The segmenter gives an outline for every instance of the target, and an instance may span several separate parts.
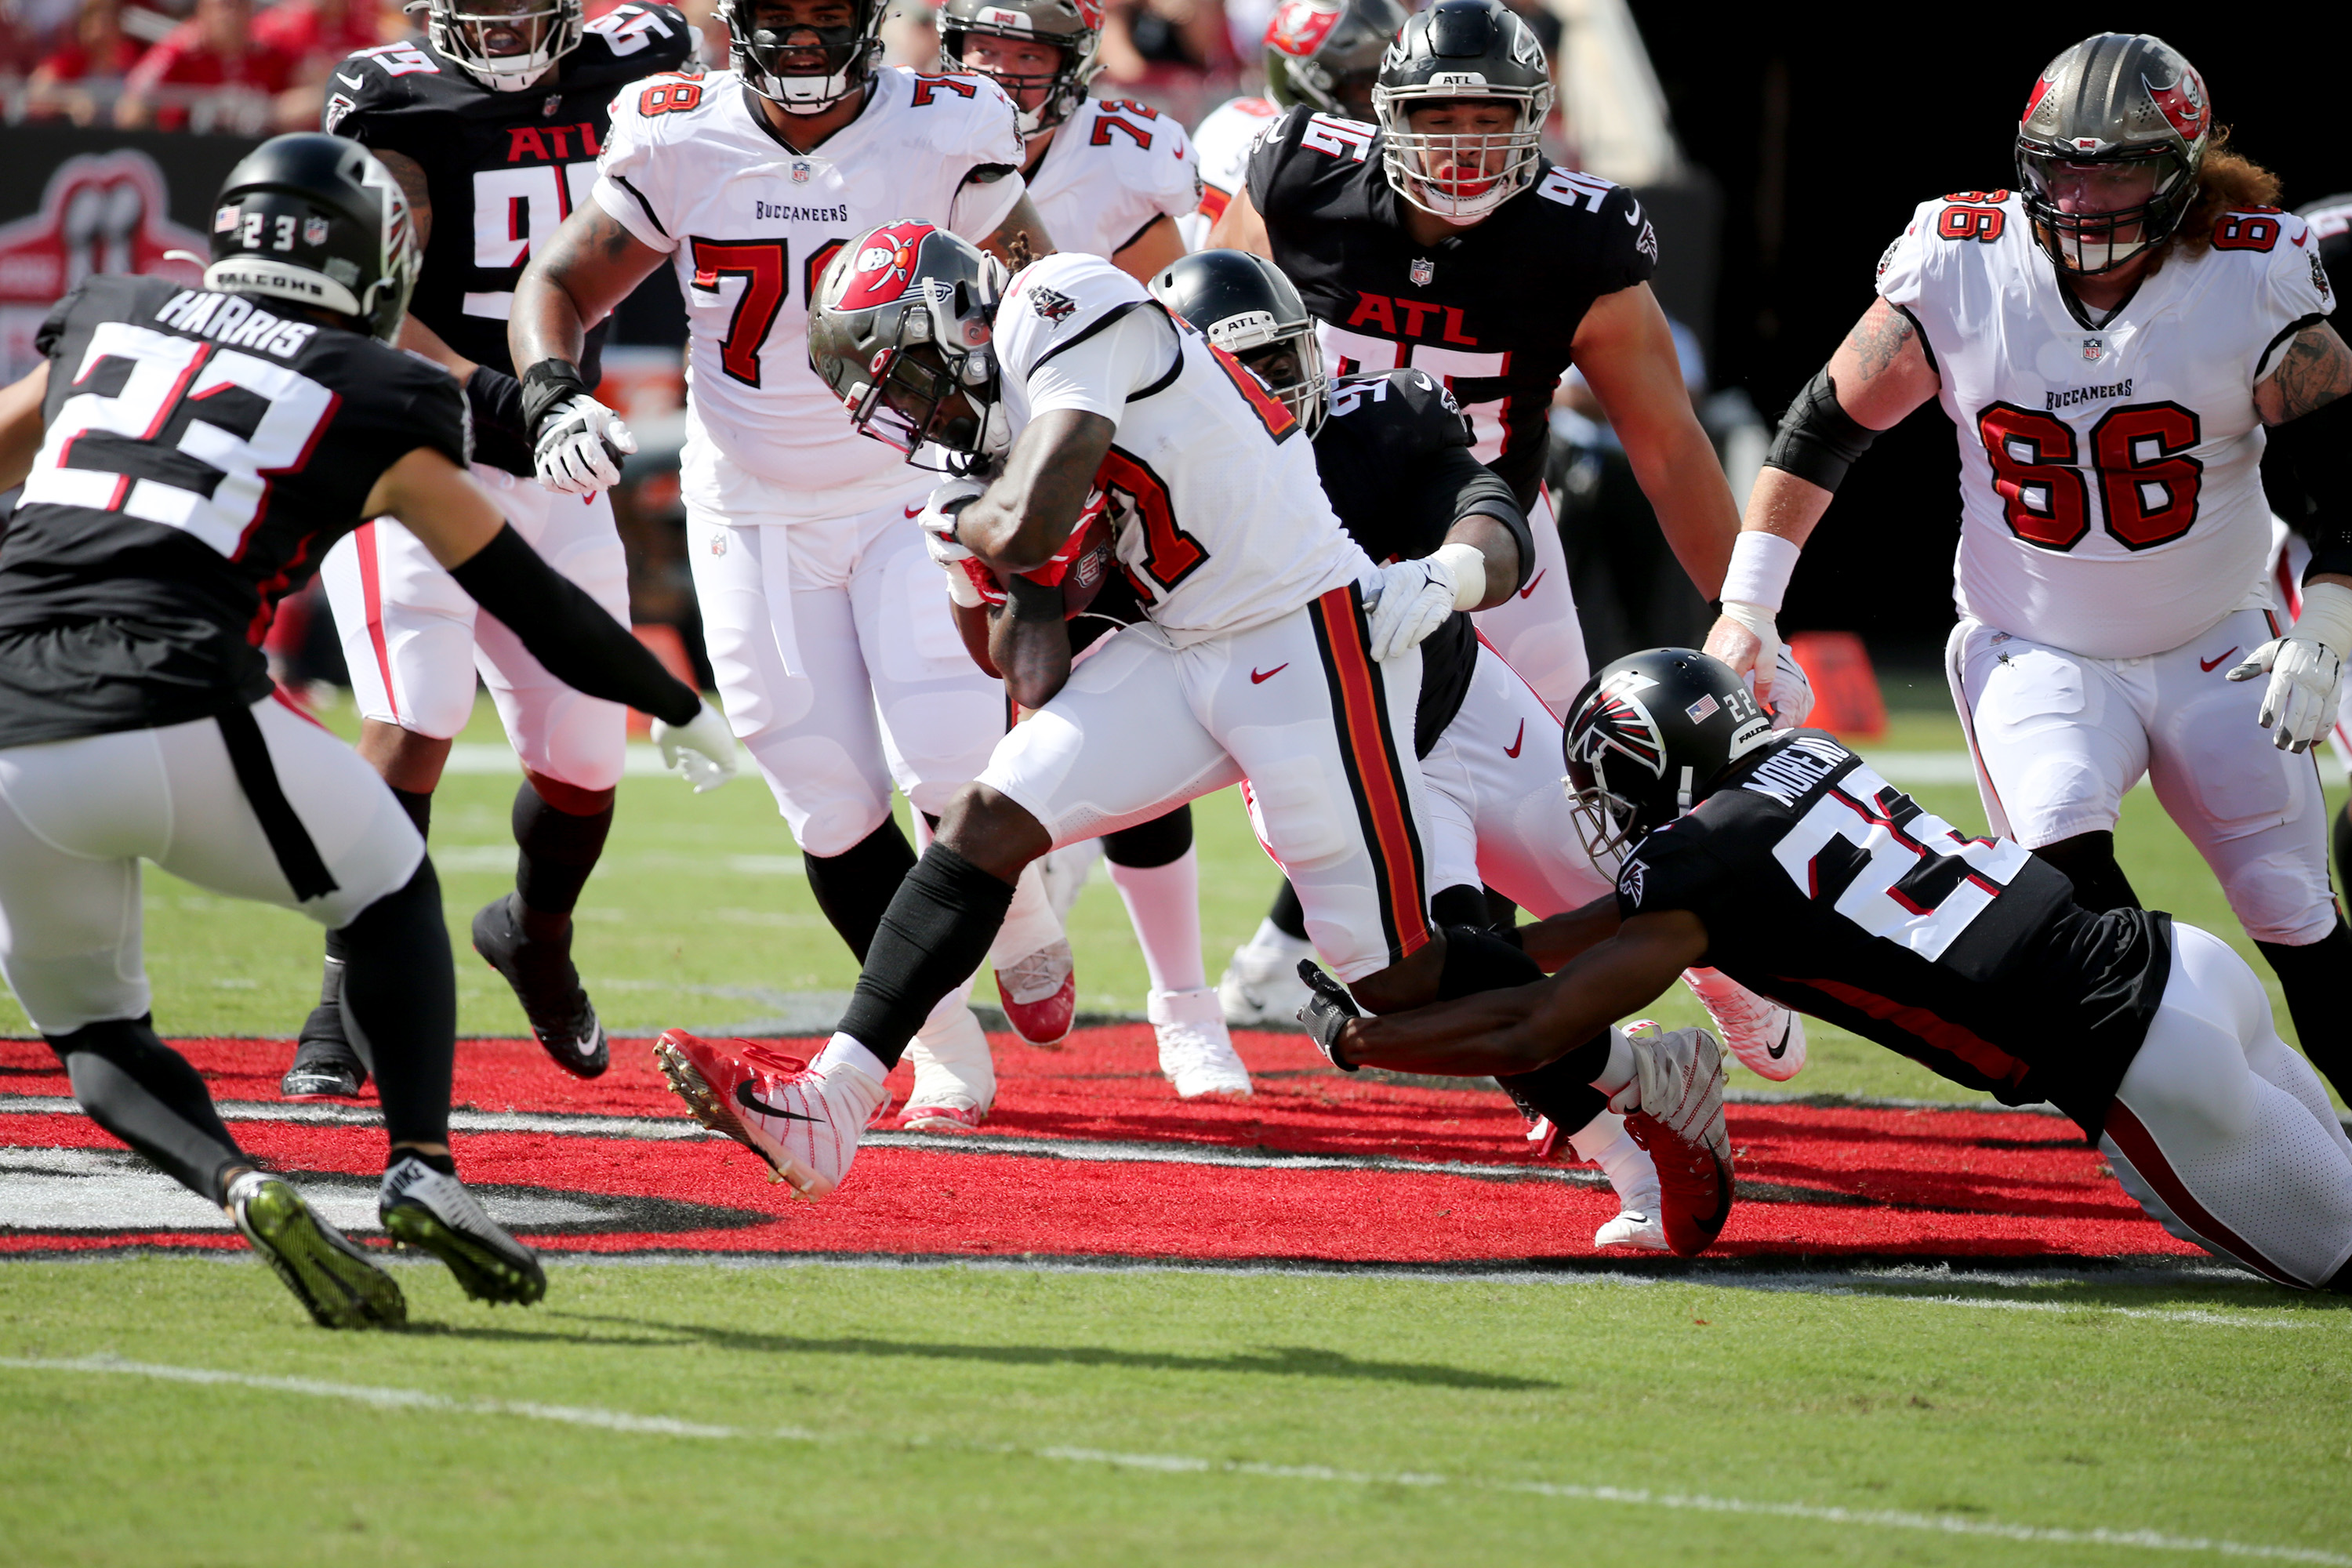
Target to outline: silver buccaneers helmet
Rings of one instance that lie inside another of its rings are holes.
[[[415,279],[419,261],[408,205],[394,176],[359,143],[320,132],[284,134],[264,142],[234,166],[216,198],[205,288],[286,300],[345,316],[355,328],[389,343],[397,337]]]
[[[1314,110],[1353,121],[1369,121],[1373,118],[1372,93],[1386,48],[1405,23],[1408,12],[1399,0],[1282,0],[1272,14],[1264,39],[1264,65],[1268,96],[1285,110],[1304,103]]]
[[[535,85],[565,56],[580,46],[583,28],[583,0],[411,0],[405,11],[425,10],[428,41],[437,53],[496,92],[522,91]]]
[[[1434,7],[1410,17],[1385,53],[1371,100],[1383,135],[1383,165],[1389,182],[1403,200],[1435,216],[1465,226],[1476,222],[1535,182],[1543,166],[1539,131],[1555,96],[1543,50],[1531,30],[1499,0],[1438,0]],[[1507,105],[1515,116],[1511,130],[1491,133],[1415,133],[1407,118],[1414,108],[1462,100]]]
[[[1213,345],[1234,355],[1265,384],[1269,392],[1289,407],[1311,440],[1326,417],[1328,383],[1313,320],[1292,282],[1269,259],[1244,250],[1218,249],[1189,253],[1158,274],[1148,286],[1150,293],[1171,313],[1200,331]]]
[[[856,430],[912,456],[925,442],[935,442],[962,468],[1002,454],[1009,445],[1009,426],[998,390],[999,372],[992,347],[994,315],[1008,277],[1001,264],[969,241],[927,223],[905,218],[872,230],[838,249],[819,280],[807,323],[810,365],[842,400]]]
[[[2212,110],[2200,76],[2179,53],[2150,35],[2101,34],[2074,45],[2043,68],[2021,116],[2014,154],[2021,195],[2037,242],[2061,269],[2083,275],[2105,272],[2169,238],[2197,197],[2198,174],[2213,131]]]
[[[1770,721],[1739,677],[1719,660],[1688,648],[1656,648],[1623,657],[1597,672],[1574,700],[1564,733],[1565,784],[1575,805],[1578,835],[1595,860],[1621,853],[1706,798],[1729,764],[1771,741]]]
[[[1018,107],[1018,126],[1024,138],[1037,136],[1062,124],[1084,102],[1088,83],[1100,68],[1098,51],[1103,16],[1101,0],[947,0],[938,17],[942,67],[950,71],[971,71],[991,76],[1020,105],[1024,93],[1043,89],[1046,94],[1036,109]],[[1060,65],[1045,75],[1017,75],[981,70],[964,60],[968,40],[976,36],[1048,45],[1060,50]]]
[[[848,25],[824,27],[761,26],[759,0],[719,0],[730,37],[730,62],[750,89],[790,113],[816,115],[860,90],[879,61],[884,47],[878,34],[889,0],[847,0],[852,18]],[[811,54],[821,56],[821,67],[813,73],[789,57]]]

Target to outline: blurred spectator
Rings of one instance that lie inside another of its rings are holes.
[[[278,0],[254,19],[250,31],[256,46],[275,49],[295,61],[295,85],[278,97],[273,116],[279,131],[315,130],[320,123],[327,76],[351,53],[396,39],[404,29],[376,0]]]
[[[885,63],[929,72],[940,68],[940,47],[937,26],[937,8],[924,0],[902,0],[891,9],[883,25],[881,34],[885,47]]]
[[[1100,58],[1108,79],[1129,85],[1169,75],[1198,75],[1212,72],[1231,72],[1235,63],[1222,0],[1112,0],[1105,8]]]
[[[70,33],[79,8],[77,0],[0,0],[0,76],[26,76],[47,53],[70,41]]]
[[[131,72],[115,111],[115,123],[121,128],[234,130],[252,134],[268,127],[275,99],[295,84],[297,59],[274,47],[261,44],[251,37],[251,0],[198,0],[194,16],[150,50]]]
[[[110,113],[121,90],[124,79],[143,53],[143,47],[122,32],[119,0],[83,0],[69,39],[42,60],[30,76],[26,107],[28,119],[62,115],[79,125],[89,125]]]

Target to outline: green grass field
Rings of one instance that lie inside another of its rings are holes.
[[[136,1258],[0,1265],[0,1560],[9,1563],[2119,1563],[2240,1557],[2352,1565],[2352,1321],[2341,1299],[2297,1297],[2222,1270],[1792,1274],[1723,1268],[1540,1279],[706,1264],[557,1264],[542,1308],[495,1312],[466,1303],[437,1268],[403,1266],[414,1325],[406,1335],[326,1335],[249,1259]],[[705,798],[666,778],[627,780],[611,851],[583,908],[580,963],[615,1032],[758,1019],[790,994],[848,990],[855,968],[817,914],[770,797],[750,775]],[[318,935],[299,918],[219,900],[151,871],[147,950],[166,1034],[292,1034],[315,994]],[[467,1033],[518,1033],[512,998],[464,946],[467,919],[509,878],[506,777],[450,777],[435,818]],[[1200,810],[1210,968],[1255,926],[1275,881],[1230,795]],[[2142,897],[2244,944],[2202,868],[2143,790],[2131,796],[2121,837]],[[1085,1006],[1139,1012],[1144,974],[1114,893],[1097,878],[1075,921]],[[1882,1050],[1816,1026],[1802,1092],[1965,1097]],[[1906,712],[1885,750],[1957,750],[1949,720]],[[1958,826],[1982,825],[1970,789],[1917,792]]]

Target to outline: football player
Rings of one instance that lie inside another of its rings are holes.
[[[546,1286],[536,1257],[490,1219],[457,1178],[448,1142],[456,987],[439,889],[421,836],[378,773],[276,696],[258,647],[280,599],[305,584],[326,546],[372,515],[399,517],[448,572],[562,680],[656,714],[662,742],[731,767],[726,725],[582,589],[552,571],[468,476],[467,415],[459,387],[440,367],[394,349],[416,265],[405,202],[394,178],[354,142],[310,132],[267,142],[234,168],[217,200],[203,284],[95,275],[58,302],[36,336],[43,363],[0,395],[0,487],[24,486],[0,552],[0,973],[67,1068],[77,1100],[96,1121],[224,1210],[322,1325],[398,1325],[405,1309],[394,1282],[233,1142],[195,1071],[156,1036],[141,950],[141,859],[218,893],[293,908],[341,935],[345,1037],[371,1047],[389,1145],[379,1213],[392,1237],[439,1256],[477,1300],[534,1302]]]
[[[989,257],[930,226],[906,222],[866,237],[828,268],[811,331],[812,355],[860,428],[910,451],[931,440],[998,476],[941,485],[921,518],[939,560],[971,555],[1007,582],[1014,616],[1062,626],[1065,592],[1019,575],[1049,565],[1098,506],[1119,567],[1144,598],[1147,621],[1113,637],[1072,672],[1067,638],[1042,645],[1053,661],[1007,669],[1017,690],[1044,706],[1002,742],[981,777],[956,795],[925,858],[899,887],[839,1029],[814,1064],[717,1046],[672,1030],[656,1045],[673,1085],[699,1120],[751,1146],[798,1191],[814,1198],[839,1184],[910,1031],[984,950],[1023,868],[1059,842],[1157,817],[1181,802],[1247,778],[1258,832],[1294,879],[1324,956],[1378,1010],[1479,988],[1524,957],[1489,931],[1433,929],[1427,904],[1425,790],[1411,742],[1433,575],[1421,561],[1375,566],[1331,513],[1297,416],[1228,355],[1159,308],[1135,280],[1101,259],[1069,252],[1032,265],[1004,285]],[[1510,591],[1516,573],[1487,559],[1477,597]]]
[[[1400,0],[1281,0],[1269,16],[1262,55],[1266,96],[1243,96],[1228,100],[1203,118],[1193,132],[1202,186],[1197,213],[1184,222],[1188,242],[1194,249],[1206,246],[1208,233],[1244,184],[1250,153],[1259,132],[1280,113],[1300,106],[1344,121],[1370,122],[1375,118],[1371,96],[1385,49],[1407,18]]]
[[[1413,364],[1449,385],[1474,426],[1476,454],[1508,482],[1532,522],[1538,551],[1533,575],[1514,599],[1480,614],[1479,629],[1559,715],[1582,684],[1589,668],[1550,501],[1540,487],[1552,392],[1573,360],[1607,411],[1675,552],[1704,597],[1715,597],[1738,526],[1738,512],[1712,446],[1693,413],[1668,324],[1647,283],[1657,260],[1655,233],[1633,195],[1604,180],[1549,165],[1540,153],[1540,129],[1553,94],[1541,46],[1500,0],[1442,0],[1409,19],[1384,57],[1373,94],[1377,126],[1297,107],[1265,130],[1252,153],[1245,182],[1213,230],[1211,243],[1267,254],[1293,280],[1319,322],[1324,359],[1335,375]],[[1234,954],[1228,984],[1276,1016],[1296,1006],[1297,934],[1276,928]],[[1798,722],[1809,709],[1793,679],[1780,691],[1784,720]]]
[[[608,102],[618,87],[650,72],[674,70],[690,55],[690,26],[668,5],[628,3],[583,26],[580,0],[430,0],[426,39],[360,49],[337,67],[323,115],[325,129],[368,145],[406,192],[424,260],[402,344],[439,361],[461,379],[474,419],[474,475],[528,543],[622,621],[629,613],[625,554],[605,493],[567,495],[537,484],[504,330],[515,280],[526,258],[585,193],[609,128]],[[360,753],[381,772],[422,834],[453,738],[471,717],[478,668],[524,768],[510,815],[519,854],[516,885],[474,915],[472,945],[511,984],[534,1035],[559,1068],[584,1079],[603,1074],[610,1061],[605,1036],[571,959],[572,912],[609,834],[625,742],[625,711],[556,681],[503,626],[484,618],[427,547],[396,520],[368,523],[336,544],[321,569],[363,722]],[[320,1005],[306,1020],[280,1092],[296,1100],[357,1093],[368,1070],[341,1028],[340,937],[331,931]],[[587,345],[583,374],[593,384],[602,331]]]
[[[1567,773],[1593,842],[1626,847],[1615,897],[1527,930],[1529,966],[1559,971],[1550,980],[1391,1018],[1357,1019],[1336,987],[1310,1006],[1309,1026],[1336,1065],[1429,1073],[1534,1072],[1643,1099],[1633,1127],[1654,1141],[1649,1066],[1671,1052],[1632,1050],[1612,1021],[1643,1007],[1701,955],[1776,1000],[1838,1024],[2007,1104],[2051,1100],[2097,1146],[2126,1191],[2171,1233],[2284,1285],[2352,1290],[2352,1147],[2316,1075],[2278,1038],[2263,985],[2224,942],[2158,912],[2084,908],[2063,872],[2006,837],[1962,838],[1823,731],[1774,734],[1737,673],[1692,650],[1658,648],[1615,661],[1589,687],[1566,731]],[[1660,1162],[1677,1252],[1711,1241],[1730,1205],[1730,1165],[1718,1094],[1676,1104],[1707,1159]],[[1712,1043],[1692,1030],[1685,1047],[1706,1068]]]
[[[809,369],[804,335],[814,282],[844,244],[897,213],[910,213],[1013,257],[1051,250],[1019,171],[1025,155],[1013,106],[992,81],[877,65],[884,0],[727,0],[734,69],[703,78],[659,77],[618,100],[591,199],[581,203],[518,283],[509,331],[543,480],[583,489],[613,478],[600,434],[611,422],[580,370],[586,332],[658,266],[675,266],[691,324],[690,384],[682,477],[692,564],[709,653],[730,720],[765,775],[798,845],[819,907],[861,959],[914,852],[890,813],[894,780],[918,811],[919,834],[982,766],[1010,721],[1003,693],[967,658],[909,521],[922,510],[929,481],[881,447],[846,437],[836,398]],[[1024,1038],[1050,1042],[1068,1031],[1076,994],[1068,944],[1037,877],[1029,877],[992,957],[1006,1013]],[[986,1039],[959,990],[944,996],[919,1038],[905,1125],[950,1129],[975,1126],[993,1102],[994,1075]]]
[[[1183,127],[1144,104],[1087,97],[1087,84],[1097,71],[1102,11],[1098,0],[949,0],[939,15],[942,69],[984,75],[999,84],[1016,105],[1026,152],[1023,170],[1030,198],[1058,248],[1103,256],[1138,279],[1147,280],[1187,248],[1176,221],[1194,211],[1202,194],[1197,158]]]
[[[1753,494],[1710,646],[1743,668],[1779,643],[1772,618],[1803,541],[1872,437],[1933,397],[1954,424],[1959,445],[1961,532],[1948,672],[1991,826],[2066,872],[2088,909],[2130,908],[2137,901],[2113,853],[2121,798],[2142,775],[2214,871],[2233,910],[2279,976],[2305,1050],[2341,1092],[2352,1090],[2352,1017],[2339,1005],[2352,938],[2328,882],[2324,797],[2310,746],[2336,714],[2339,668],[2352,642],[2352,353],[2327,321],[2334,292],[2304,220],[2274,209],[2275,180],[2227,148],[2200,76],[2179,53],[2152,37],[2103,33],[2058,55],[2034,82],[2015,140],[2016,191],[1965,191],[1925,203],[1878,263],[1877,300],[1789,411]],[[2314,549],[2294,626],[2281,628],[2263,574],[2272,523],[2259,473],[2266,436],[2310,498]]]

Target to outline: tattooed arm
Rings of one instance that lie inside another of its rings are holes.
[[[2352,351],[2328,321],[2317,321],[2298,331],[2276,355],[2274,366],[2254,387],[2256,409],[2267,427],[2273,452],[2282,458],[2308,500],[2308,512],[2301,524],[2310,535],[2315,555],[2305,585],[2325,582],[2352,587]]]
[[[509,330],[512,361],[520,371],[551,358],[578,364],[587,330],[610,313],[638,284],[669,258],[640,241],[600,206],[591,202],[575,210],[523,272],[514,291]]]
[[[1881,299],[1874,300],[1833,354],[1824,371],[1791,405],[1766,465],[1758,474],[1745,510],[1740,533],[1771,536],[1734,545],[1734,563],[1759,562],[1772,567],[1760,577],[1736,570],[1724,597],[1750,606],[1717,619],[1705,649],[1742,673],[1756,671],[1759,699],[1769,699],[1779,646],[1775,631],[1769,647],[1763,633],[1773,630],[1766,611],[1776,613],[1795,555],[1828,508],[1842,464],[1820,466],[1783,456],[1794,447],[1811,454],[1857,454],[1874,434],[1892,426],[1937,393],[1940,382],[1929,348],[1909,313]]]
[[[1025,194],[1019,197],[1009,213],[990,235],[978,242],[981,247],[1003,261],[1009,270],[1016,272],[1031,263],[1056,252],[1054,244],[1030,198]]]

